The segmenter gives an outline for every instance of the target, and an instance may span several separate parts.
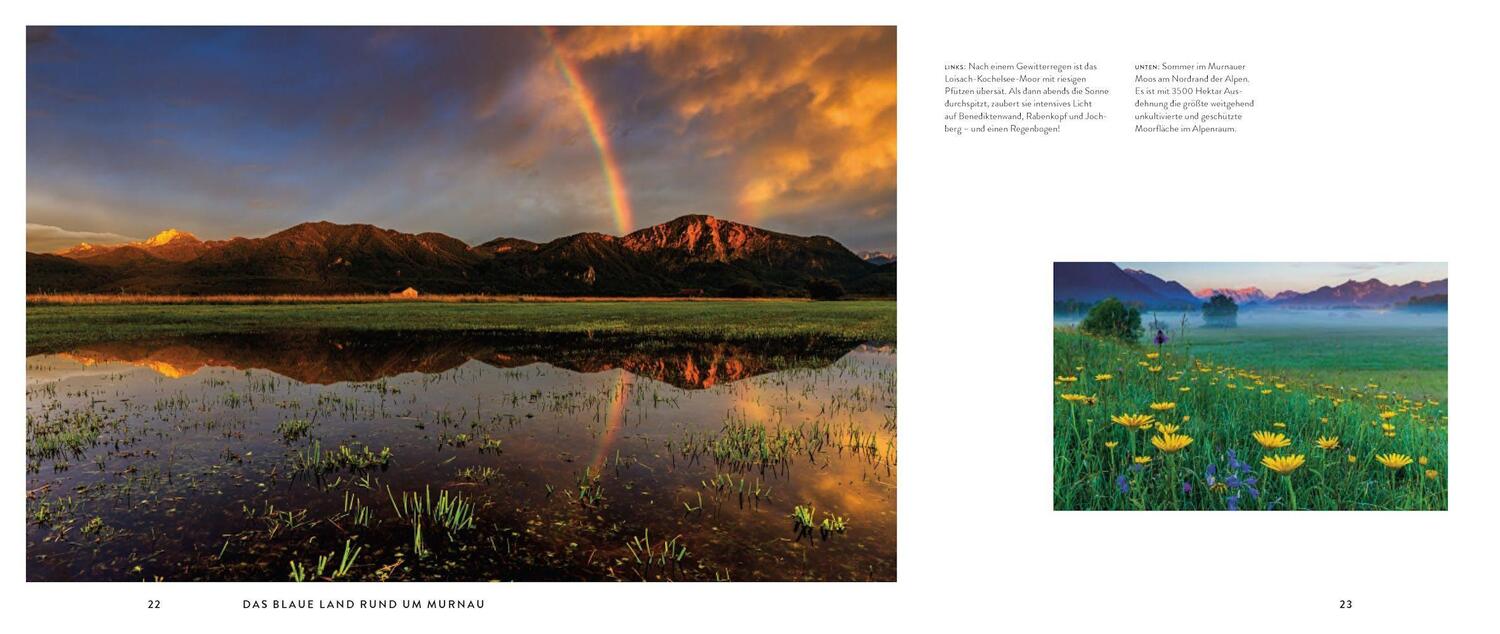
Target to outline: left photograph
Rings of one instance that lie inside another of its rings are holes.
[[[27,581],[890,581],[897,580],[896,27],[40,27],[26,30],[26,577]]]

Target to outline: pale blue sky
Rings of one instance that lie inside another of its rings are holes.
[[[1414,281],[1433,281],[1447,278],[1447,262],[1306,262],[1302,263],[1260,262],[1117,262],[1118,267],[1144,270],[1166,280],[1177,281],[1195,292],[1203,288],[1241,288],[1255,286],[1270,296],[1287,289],[1305,293],[1323,286],[1335,286],[1351,279],[1361,281],[1376,278],[1388,284],[1399,285]]]

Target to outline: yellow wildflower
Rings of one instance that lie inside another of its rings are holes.
[[[1130,428],[1137,429],[1149,427],[1155,420],[1153,416],[1149,414],[1121,414],[1123,415],[1112,416],[1111,421],[1117,424]]]
[[[1304,455],[1300,454],[1285,456],[1280,455],[1263,457],[1261,461],[1264,466],[1282,475],[1288,475],[1303,465],[1305,461]]]
[[[1283,448],[1289,446],[1292,442],[1283,434],[1264,431],[1257,431],[1252,433],[1252,437],[1263,447],[1269,449]]]
[[[1379,455],[1375,455],[1375,460],[1390,469],[1400,469],[1412,463],[1412,459],[1406,455],[1392,452],[1387,454]]]
[[[1174,453],[1184,448],[1193,442],[1192,438],[1186,435],[1171,433],[1164,433],[1164,435],[1154,436],[1151,440],[1152,444],[1159,450],[1166,453]]]

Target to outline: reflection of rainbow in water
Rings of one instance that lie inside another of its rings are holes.
[[[591,92],[581,79],[574,64],[565,57],[557,45],[551,27],[540,27],[541,31],[551,51],[554,62],[568,84],[571,97],[583,116],[589,134],[596,147],[600,159],[617,230],[622,235],[631,231],[634,225],[633,214],[625,184],[600,110]]]
[[[599,443],[595,454],[590,463],[591,467],[595,473],[601,472],[607,461],[610,453],[622,430],[625,422],[626,404],[629,398],[632,379],[632,375],[628,372],[623,370],[617,370],[617,381],[612,389],[613,399],[606,417],[604,430],[600,437]]]

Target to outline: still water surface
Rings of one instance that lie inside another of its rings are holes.
[[[726,342],[485,334],[292,332],[105,344],[30,355],[27,360],[27,575],[29,580],[313,580],[639,580],[894,580],[896,575],[896,355],[894,347],[827,339]],[[802,505],[813,526],[799,525],[791,516]]]

